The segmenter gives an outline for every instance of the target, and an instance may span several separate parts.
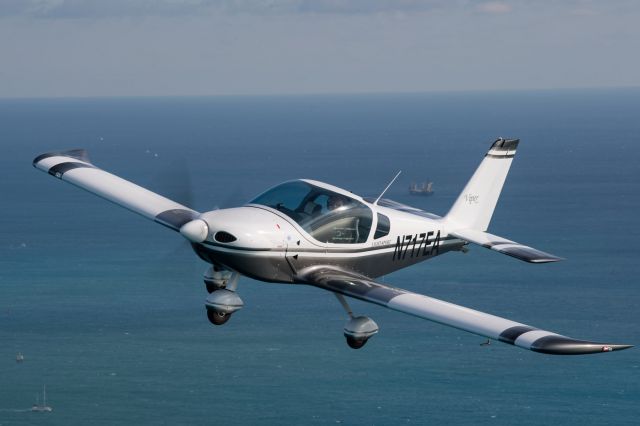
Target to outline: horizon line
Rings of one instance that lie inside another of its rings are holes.
[[[280,98],[342,96],[374,96],[397,95],[437,95],[450,94],[454,95],[461,94],[504,93],[538,93],[561,92],[608,91],[631,90],[639,90],[640,86],[599,86],[595,87],[577,87],[501,89],[497,88],[491,89],[450,89],[403,91],[369,91],[337,92],[263,93],[240,93],[218,94],[214,93],[208,94],[165,94],[143,95],[97,95],[43,96],[0,96],[0,101],[15,100],[51,100],[124,99],[138,99],[203,98]]]

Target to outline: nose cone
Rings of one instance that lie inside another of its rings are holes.
[[[293,229],[288,223],[278,216],[268,211],[254,207],[240,207],[236,208],[217,210],[205,213],[201,216],[209,225],[209,240],[213,242],[231,247],[258,249],[284,248],[286,231],[290,234]]]
[[[180,233],[191,242],[198,243],[202,242],[206,240],[209,233],[209,229],[207,224],[204,220],[200,219],[195,219],[183,225],[180,229]]]

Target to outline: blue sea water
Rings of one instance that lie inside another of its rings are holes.
[[[640,413],[640,348],[593,356],[565,357],[542,355],[499,343],[480,347],[480,337],[354,300],[354,310],[374,318],[382,330],[360,351],[348,349],[341,334],[346,315],[332,295],[313,288],[260,283],[243,277],[238,290],[246,305],[224,327],[212,327],[205,318],[202,274],[206,267],[173,232],[34,169],[30,161],[41,152],[84,146],[97,166],[202,210],[238,205],[280,181],[302,177],[326,181],[364,195],[377,195],[398,170],[404,171],[387,197],[444,215],[496,136],[521,138],[521,143],[490,228],[494,233],[567,258],[558,264],[530,265],[476,246],[468,254],[452,253],[387,276],[384,282],[577,338],[640,344],[640,247],[640,90],[584,91],[497,92],[400,95],[23,100],[0,100],[0,192],[3,208],[0,217],[0,425],[225,424],[395,425],[400,424],[501,425],[637,424]],[[410,181],[434,180],[435,195],[426,199],[407,195]],[[45,383],[52,413],[27,412]],[[21,365],[14,360],[19,351],[26,357]]]

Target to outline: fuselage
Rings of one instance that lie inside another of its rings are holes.
[[[379,200],[365,199],[335,186],[311,180],[299,180],[287,182],[270,189],[242,207],[217,210],[201,214],[200,218],[207,222],[210,231],[205,241],[193,245],[194,250],[205,261],[262,281],[289,283],[297,283],[300,272],[317,265],[330,265],[370,277],[378,277],[453,250],[460,250],[466,242],[448,235],[446,223],[441,217],[388,200]]]

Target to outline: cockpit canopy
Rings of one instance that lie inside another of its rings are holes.
[[[311,184],[303,181],[293,181],[281,184],[265,192],[249,203],[267,206],[282,212],[292,219],[316,240],[327,243],[344,244],[366,243],[371,230],[372,220],[372,210],[361,202],[349,197]]]

